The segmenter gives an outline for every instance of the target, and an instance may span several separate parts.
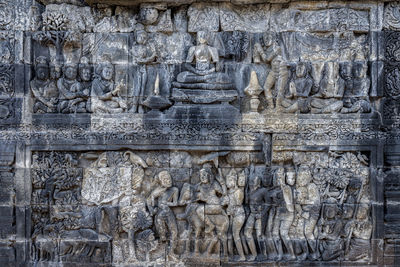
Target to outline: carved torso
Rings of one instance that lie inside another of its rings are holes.
[[[216,184],[216,182],[211,183],[213,184],[202,184],[198,185],[198,191],[197,196],[199,200],[211,205],[220,205],[221,203],[220,199],[217,195],[217,192],[221,192],[220,186]]]
[[[243,189],[239,188],[234,188],[236,189],[229,189],[228,192],[229,201],[227,210],[227,214],[230,215],[235,215],[238,213],[244,213],[244,210],[242,206],[244,198],[244,194]]]
[[[31,81],[31,87],[34,91],[35,90],[41,94],[41,96],[47,99],[53,98],[57,98],[59,94],[54,82],[50,80],[43,81],[41,80],[36,80],[38,79]]]

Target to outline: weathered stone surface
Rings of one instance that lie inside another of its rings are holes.
[[[0,266],[265,266],[274,265],[365,266],[398,266],[400,237],[400,86],[400,4],[395,1],[356,1],[226,0],[217,1],[171,0],[0,0]]]

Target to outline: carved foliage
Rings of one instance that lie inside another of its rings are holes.
[[[266,31],[269,27],[269,22],[270,14],[269,5],[265,4],[246,6],[236,6],[228,3],[224,3],[220,5],[220,13],[221,27],[223,31],[237,31],[258,32],[262,32]]]
[[[388,61],[400,61],[400,42],[399,40],[400,36],[400,32],[388,31],[384,33],[386,34],[385,59]]]
[[[32,213],[32,240],[33,244],[31,254],[32,260],[39,261],[58,261],[59,257],[61,261],[67,261],[71,262],[82,260],[89,262],[107,262],[111,259],[108,258],[109,244],[106,243],[107,238],[96,233],[96,209],[82,205],[81,198],[81,185],[83,173],[81,168],[78,168],[78,159],[76,153],[45,152],[43,153],[34,153],[32,157],[32,164],[31,173],[33,188],[31,201]],[[59,243],[55,240],[59,238],[64,239]]]
[[[384,118],[388,119],[392,119],[396,118],[399,114],[399,103],[400,89],[399,85],[400,77],[400,68],[399,64],[400,60],[400,50],[399,33],[394,31],[385,31],[385,45],[386,43],[385,52],[385,61],[386,59],[384,75],[385,79],[384,85],[385,93],[386,98],[383,104],[383,112]]]
[[[211,4],[197,3],[191,5],[188,10],[188,15],[189,19],[188,26],[188,32],[194,32],[207,30],[208,31],[219,31],[219,13],[218,4]]]
[[[393,30],[398,30],[400,27],[400,6],[399,2],[391,2],[387,4],[385,8],[384,19],[384,24],[385,28]]]
[[[12,23],[14,19],[14,12],[13,5],[12,1],[7,0],[3,0],[1,1],[0,2],[0,29],[9,29],[12,27]]]
[[[14,81],[15,77],[14,70],[14,66],[12,65],[0,64],[0,119],[6,119],[13,116],[14,112],[14,105],[15,103],[13,98],[15,91]]]

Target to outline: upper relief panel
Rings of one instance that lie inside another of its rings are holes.
[[[87,64],[92,74],[87,80],[86,103],[91,103],[81,113],[94,112],[98,110],[95,103],[111,105],[105,113],[162,113],[177,119],[183,114],[204,114],[206,119],[215,114],[224,119],[239,118],[241,114],[250,113],[257,116],[274,117],[276,113],[374,113],[378,108],[379,87],[377,83],[378,67],[376,61],[379,55],[376,30],[380,29],[384,5],[372,2],[333,3],[321,2],[292,2],[285,4],[274,4],[268,3],[241,5],[236,2],[198,2],[189,4],[143,3],[133,6],[97,5],[89,6],[70,2],[61,4],[57,1],[47,1],[47,6],[37,5],[38,16],[30,21],[32,56],[29,61],[33,64],[40,57],[58,72],[53,78],[55,103],[62,106],[63,99],[76,98],[67,83],[73,84],[78,75],[71,75],[70,81],[63,80],[67,75],[68,64]],[[106,62],[112,74],[107,82],[100,76]],[[32,103],[41,102],[39,94],[35,92]],[[33,68],[31,80],[36,79]],[[65,113],[74,113],[73,109]]]

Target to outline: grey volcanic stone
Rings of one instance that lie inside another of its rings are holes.
[[[271,265],[366,266],[398,266],[400,261],[400,180],[400,3],[393,1],[356,1],[224,0],[218,1],[178,0],[0,0],[0,266],[267,266]]]

